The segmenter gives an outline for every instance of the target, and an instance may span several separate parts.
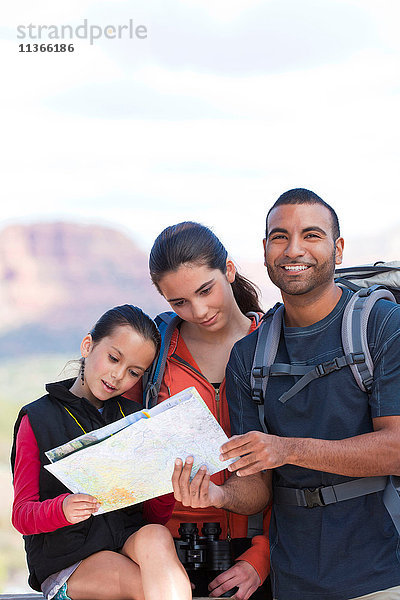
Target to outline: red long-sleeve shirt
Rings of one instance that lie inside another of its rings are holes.
[[[21,421],[16,440],[16,455],[14,471],[14,499],[12,513],[12,523],[17,530],[24,535],[29,535],[53,531],[71,524],[65,517],[62,507],[63,501],[68,493],[60,495],[55,498],[42,501],[39,500],[39,486],[40,462],[38,445],[27,415],[25,415]],[[174,505],[173,493],[144,502],[143,515],[147,522],[165,524],[169,519],[172,513]]]

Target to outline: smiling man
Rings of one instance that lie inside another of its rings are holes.
[[[224,457],[243,456],[231,469],[242,476],[274,468],[272,480],[274,503],[270,534],[271,554],[271,571],[274,581],[274,598],[281,600],[345,600],[367,596],[369,600],[400,599],[399,536],[383,502],[383,490],[327,505],[317,505],[320,495],[312,508],[303,505],[303,490],[328,489],[356,478],[400,474],[400,307],[385,300],[379,300],[373,309],[368,324],[368,340],[375,367],[373,388],[369,396],[358,388],[349,366],[313,381],[284,402],[279,399],[301,376],[269,377],[264,408],[265,429],[260,426],[257,406],[251,398],[250,376],[256,341],[255,334],[238,342],[233,350],[227,372],[227,391],[231,413],[232,433],[240,434],[224,446]],[[334,281],[335,266],[341,263],[344,245],[335,211],[312,191],[295,188],[283,194],[268,212],[264,245],[265,264],[272,282],[280,288],[284,306],[283,326],[275,362],[296,365],[317,365],[342,355],[341,328],[343,313],[352,293],[337,286]]]
[[[374,306],[368,321],[367,336],[374,367],[371,394],[361,391],[348,365],[313,379],[289,396],[288,391],[300,379],[300,375],[269,376],[261,423],[257,404],[252,398],[251,376],[258,332],[254,332],[235,344],[227,367],[226,380],[233,437],[222,448],[222,459],[241,457],[228,468],[236,474],[219,488],[212,485],[205,471],[200,471],[190,484],[188,466],[177,463],[173,479],[176,496],[192,506],[203,506],[210,503],[243,513],[259,510],[273,493],[273,508],[270,530],[271,570],[274,598],[278,600],[346,600],[366,597],[370,600],[400,600],[400,537],[383,500],[388,475],[400,475],[400,306],[381,298]],[[341,335],[342,317],[353,292],[337,286],[334,281],[335,266],[341,263],[344,245],[335,211],[312,191],[295,188],[283,194],[268,211],[264,244],[265,263],[271,280],[280,288],[283,301],[283,322],[274,364],[290,366],[298,372],[344,356]],[[269,330],[276,307],[264,317],[264,327]]]
[[[338,220],[334,210],[315,194],[307,190],[300,189],[287,192],[280,197],[267,215],[267,224],[266,237],[263,242],[265,261],[270,279],[280,289],[285,306],[285,323],[294,327],[300,319],[303,326],[315,322],[315,317],[326,313],[335,306],[341,295],[341,291],[334,283],[333,278],[336,265],[341,263],[344,243],[340,235]],[[306,323],[304,312],[306,305],[310,308]],[[314,199],[314,203],[305,203],[305,200]],[[296,318],[297,308],[302,309]]]

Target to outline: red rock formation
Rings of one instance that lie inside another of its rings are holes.
[[[68,336],[73,332],[86,331],[105,310],[118,304],[129,303],[139,305],[152,316],[167,306],[151,284],[148,274],[148,256],[136,246],[134,242],[121,232],[106,227],[59,222],[28,225],[12,225],[0,232],[0,335],[9,339],[11,333],[32,330],[45,332],[61,345],[64,331]]]

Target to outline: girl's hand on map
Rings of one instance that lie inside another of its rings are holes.
[[[97,499],[90,495],[86,494],[70,494],[64,498],[62,505],[63,512],[67,520],[72,524],[78,523],[87,519],[100,508],[100,504]]]
[[[175,498],[185,506],[189,506],[193,508],[204,508],[209,506],[213,506],[219,508],[223,507],[224,495],[222,487],[216,485],[210,481],[210,476],[205,466],[201,466],[194,478],[190,482],[190,476],[193,464],[193,457],[188,457],[183,465],[181,458],[176,460],[172,477],[172,482]]]

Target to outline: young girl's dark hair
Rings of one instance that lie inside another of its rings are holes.
[[[115,307],[109,310],[100,317],[90,332],[94,344],[98,343],[105,337],[109,336],[117,326],[127,325],[131,326],[134,330],[146,340],[150,341],[154,344],[156,352],[159,351],[161,340],[160,334],[157,327],[152,319],[138,307],[126,304],[124,305]]]
[[[168,227],[162,231],[156,239],[150,252],[149,267],[151,279],[161,294],[159,282],[166,273],[177,270],[182,264],[194,264],[205,265],[212,269],[218,269],[225,275],[226,269],[227,251],[215,234],[207,227],[199,223],[187,221]],[[246,314],[252,311],[261,312],[259,301],[259,293],[256,287],[246,278],[236,272],[235,280],[232,285],[234,297],[242,313]]]

